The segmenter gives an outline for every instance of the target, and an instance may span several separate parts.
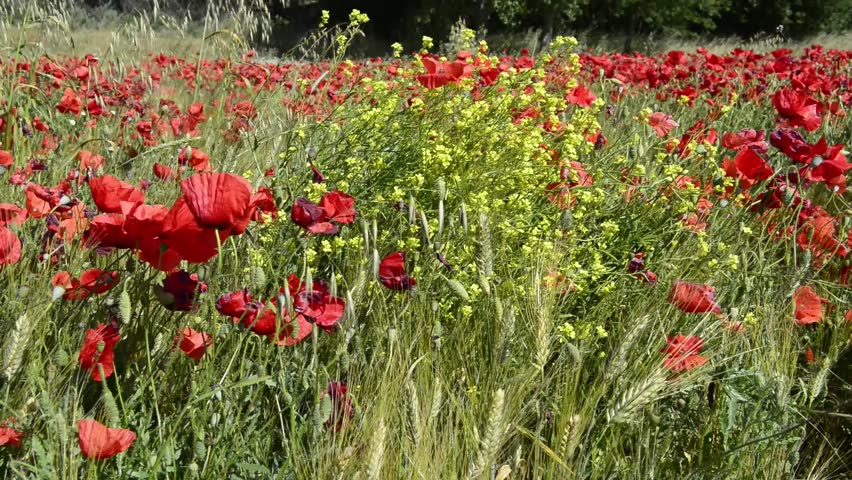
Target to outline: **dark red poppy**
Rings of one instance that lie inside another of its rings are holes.
[[[412,289],[416,284],[416,280],[407,273],[405,269],[405,253],[400,251],[390,254],[382,259],[379,266],[379,281],[386,287],[392,290],[399,291],[404,291]]]
[[[100,177],[89,178],[89,185],[93,200],[95,204],[101,212],[108,213],[122,213],[121,202],[127,202],[134,204],[139,204],[144,203],[145,198],[144,193],[133,186],[110,175],[104,175]]]
[[[21,244],[20,240],[15,233],[6,227],[0,226],[0,266],[4,265],[17,263],[21,257]]]
[[[325,424],[325,428],[338,432],[352,416],[354,412],[351,396],[348,393],[348,388],[346,384],[342,382],[330,382],[326,391],[322,393],[321,398],[329,397],[332,405],[331,415]]]
[[[232,317],[240,317],[245,313],[247,305],[252,304],[252,298],[247,288],[233,293],[221,294],[216,303],[216,309],[220,314]]]
[[[668,301],[683,312],[690,313],[712,313],[721,314],[721,309],[714,299],[715,289],[709,285],[677,280],[674,281],[668,297]]]
[[[330,295],[326,282],[321,280],[315,281],[309,286],[305,284],[295,275],[291,274],[288,278],[289,293],[293,298],[294,311],[327,332],[335,331],[337,321],[342,317],[345,309],[344,299]]]
[[[175,340],[176,345],[189,357],[197,362],[201,360],[206,350],[212,343],[211,337],[207,333],[195,331],[194,329],[188,327],[181,330]]]
[[[354,221],[356,213],[354,208],[355,198],[339,191],[335,190],[324,194],[318,205],[305,198],[297,198],[291,211],[291,220],[301,227],[314,234],[326,234],[330,235],[338,233],[339,229],[338,224],[348,224]]]
[[[818,296],[816,292],[809,286],[800,286],[795,292],[793,296],[795,304],[795,320],[797,325],[807,325],[820,322],[823,317],[823,305],[827,303],[826,300]]]
[[[667,336],[667,346],[659,351],[666,355],[664,365],[671,370],[675,372],[680,372],[690,370],[706,363],[708,359],[698,354],[704,345],[703,340],[696,336],[690,336],[679,335],[675,336]]]
[[[84,370],[89,372],[93,380],[98,382],[102,381],[101,374],[101,368],[105,378],[110,377],[114,371],[114,354],[113,349],[120,337],[118,329],[113,323],[108,324],[99,324],[96,329],[88,329],[78,359],[80,365]]]
[[[79,446],[83,455],[90,459],[98,460],[106,459],[128,450],[136,438],[136,434],[130,430],[115,428],[109,428],[94,420],[86,419],[82,419],[77,422]]]
[[[161,303],[167,309],[173,311],[191,311],[197,308],[196,295],[207,291],[207,283],[199,281],[197,274],[191,274],[183,270],[179,270],[168,274],[164,280],[162,286],[155,286],[155,291]]]

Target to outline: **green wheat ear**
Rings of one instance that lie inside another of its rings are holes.
[[[119,297],[119,315],[123,323],[127,324],[131,322],[132,316],[133,308],[131,300],[129,295],[126,289],[123,289]]]
[[[30,322],[26,313],[22,313],[18,318],[13,328],[7,337],[3,351],[3,372],[8,380],[12,380],[19,372],[30,340],[33,327],[32,322]]]
[[[447,279],[447,284],[456,297],[460,299],[462,302],[466,303],[470,302],[470,298],[468,293],[466,289],[462,283],[457,280],[453,279]]]

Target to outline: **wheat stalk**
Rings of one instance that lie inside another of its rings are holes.
[[[368,466],[367,469],[367,477],[370,479],[380,478],[381,468],[383,463],[383,459],[385,447],[386,428],[384,418],[380,418],[379,421],[378,427],[374,432],[371,441]]]
[[[504,413],[505,393],[503,389],[499,389],[495,393],[490,412],[488,423],[486,427],[484,436],[481,443],[479,453],[475,461],[471,463],[468,473],[468,478],[476,478],[483,474],[486,469],[490,466],[502,442],[502,437],[504,430]]]
[[[653,401],[666,385],[665,376],[660,372],[656,372],[642,382],[634,385],[619,396],[612,408],[608,409],[607,414],[608,421],[614,423],[624,423],[634,421],[638,413],[648,404]]]
[[[26,350],[30,340],[33,325],[29,320],[27,314],[25,313],[19,316],[12,331],[8,335],[4,346],[3,357],[3,363],[4,373],[8,380],[12,380],[20,370]]]

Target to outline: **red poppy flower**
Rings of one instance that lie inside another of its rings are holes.
[[[439,88],[451,82],[457,82],[463,78],[469,77],[473,71],[473,66],[463,61],[448,62],[450,61],[439,62],[429,56],[422,56],[421,61],[427,73],[415,76],[417,80],[425,89],[434,89]]]
[[[89,372],[93,380],[98,382],[102,381],[100,370],[102,368],[105,378],[110,377],[114,371],[114,354],[113,349],[120,337],[118,329],[114,324],[99,324],[96,329],[88,329],[78,359],[80,366],[85,370]],[[100,364],[101,368],[97,368]]]
[[[181,187],[187,206],[201,227],[223,231],[230,234],[238,235],[244,232],[252,213],[250,204],[251,200],[251,188],[248,182],[240,176],[228,173],[201,173],[188,178],[181,183]]]
[[[354,221],[356,213],[354,208],[355,198],[336,190],[324,194],[318,205],[302,197],[296,199],[291,210],[291,221],[313,234],[323,234],[332,235],[338,233],[339,229],[338,224],[348,224]]]
[[[105,158],[102,156],[86,150],[82,150],[77,154],[77,158],[80,162],[80,169],[84,171],[90,170],[96,171],[103,167],[105,163]]]
[[[314,281],[310,288],[295,275],[291,274],[288,279],[289,292],[293,299],[294,311],[328,332],[334,331],[337,322],[343,315],[345,307],[344,299],[330,295],[327,285],[323,280]]]
[[[765,140],[765,132],[752,129],[743,129],[738,132],[727,132],[722,137],[722,146],[729,149],[738,150],[745,148],[749,148],[760,153],[768,153],[768,145]]]
[[[772,177],[774,172],[771,166],[754,150],[750,148],[741,148],[733,160],[727,159],[723,162],[722,167],[725,171],[728,177],[739,179],[739,188],[743,190],[747,190],[760,181],[766,180]]]
[[[669,134],[673,129],[679,126],[670,115],[660,112],[654,112],[648,118],[648,122],[658,137],[662,138]]]
[[[17,263],[21,257],[21,244],[20,240],[14,232],[5,227],[0,226],[0,266],[4,265]]]
[[[162,286],[155,286],[155,291],[160,301],[166,309],[173,311],[190,311],[197,308],[196,297],[196,293],[203,293],[207,291],[207,283],[198,281],[198,275],[189,273],[183,270],[179,270],[168,274],[164,280]]]
[[[144,194],[133,186],[110,175],[104,175],[100,177],[89,178],[89,185],[93,200],[100,211],[106,213],[122,213],[121,202],[127,202],[134,204],[140,204],[144,202],[145,198]]]
[[[153,167],[153,175],[162,180],[180,180],[180,175],[169,167],[158,163],[155,163]]]
[[[790,126],[797,127],[803,127],[809,131],[815,131],[821,124],[822,120],[818,111],[818,101],[806,93],[800,90],[791,88],[786,88],[776,92],[772,97],[772,102],[779,116],[786,120]]]
[[[379,268],[379,281],[386,287],[392,290],[401,291],[411,290],[416,284],[416,280],[408,274],[405,269],[405,252],[395,252],[383,258],[380,263]]]
[[[212,343],[211,337],[207,333],[199,332],[187,327],[181,330],[175,340],[175,342],[185,354],[197,362],[201,360],[206,350]]]
[[[347,224],[352,223],[355,219],[356,212],[354,208],[355,198],[337,190],[335,190],[324,194],[320,201],[320,206],[323,210],[326,219],[340,224]]]
[[[60,287],[64,289],[63,298],[67,300],[81,300],[87,298],[91,295],[95,295],[104,293],[108,291],[118,284],[120,280],[120,276],[118,272],[105,272],[98,268],[86,270],[82,274],[79,280],[73,277],[67,272],[59,272],[53,276],[52,281],[54,288]]]
[[[330,397],[332,406],[331,415],[325,424],[325,427],[336,432],[340,430],[347,421],[352,417],[354,410],[352,406],[352,400],[348,393],[348,388],[346,384],[342,382],[330,382],[326,391],[322,393],[321,398]]]
[[[163,221],[163,227],[160,237],[164,245],[189,262],[196,263],[203,263],[217,255],[219,246],[229,237],[229,233],[223,230],[219,231],[201,226],[198,222],[187,204],[185,197],[181,196],[176,201]]]
[[[108,458],[128,450],[136,438],[136,434],[130,430],[115,428],[109,428],[102,424],[94,420],[86,419],[80,419],[77,424],[79,445],[83,455],[90,459],[100,460]]]
[[[14,159],[10,152],[2,149],[0,149],[0,167],[8,168],[12,166]]]
[[[659,351],[667,356],[663,362],[666,367],[675,372],[680,372],[690,370],[706,363],[708,359],[698,354],[703,347],[704,343],[698,336],[690,336],[678,335],[676,336],[667,336],[667,346]]]
[[[12,428],[4,427],[0,427],[0,446],[10,445],[16,448],[20,448],[20,439],[25,435],[24,432],[18,431]]]
[[[220,314],[232,317],[241,317],[245,314],[247,306],[252,303],[252,298],[247,288],[238,292],[222,294],[217,300],[216,305],[216,309]]]
[[[209,163],[209,155],[197,148],[185,147],[187,148],[182,149],[178,157],[178,161],[180,165],[190,164],[196,172],[208,172],[212,169]]]
[[[0,203],[0,227],[12,224],[20,226],[25,222],[28,217],[28,214],[26,210],[13,204],[5,203]]]
[[[82,101],[74,92],[71,88],[66,88],[63,93],[60,103],[56,105],[56,110],[62,113],[72,113],[75,115],[79,116],[82,108]]]
[[[668,297],[668,301],[683,312],[690,313],[712,313],[721,314],[721,309],[714,299],[715,289],[709,285],[677,280],[674,281]]]
[[[800,286],[795,292],[793,296],[795,304],[795,320],[797,325],[807,325],[821,322],[823,315],[823,304],[828,302],[817,295],[815,291],[809,286]]]
[[[566,97],[566,102],[572,104],[585,107],[589,107],[596,100],[596,96],[586,87],[582,85],[577,85]]]

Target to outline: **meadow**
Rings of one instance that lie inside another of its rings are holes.
[[[384,58],[356,59],[345,53],[369,18],[356,10],[342,26],[325,24],[285,61],[263,59],[233,30],[212,28],[184,44],[167,38],[152,51],[117,34],[100,54],[84,53],[60,20],[32,11],[25,21],[57,27],[44,34],[67,44],[67,53],[45,46],[27,23],[5,29],[0,61],[0,326],[3,337],[0,394],[0,462],[5,478],[321,478],[838,479],[852,476],[852,356],[849,349],[852,326],[852,213],[846,145],[852,140],[852,51],[825,47],[670,51],[652,55],[590,52],[570,37],[558,37],[542,51],[500,52],[464,29],[450,51],[441,51],[430,37]]]

